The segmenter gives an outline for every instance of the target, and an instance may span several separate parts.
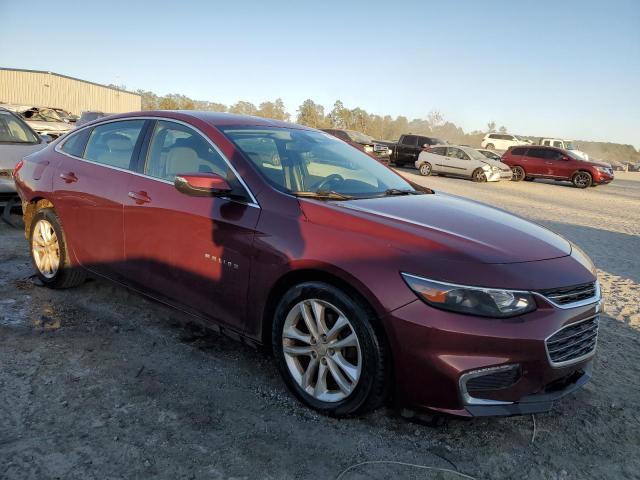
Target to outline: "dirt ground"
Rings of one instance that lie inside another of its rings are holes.
[[[321,417],[302,406],[287,393],[270,358],[237,342],[187,326],[182,315],[110,283],[95,279],[76,289],[56,292],[35,285],[23,233],[0,223],[0,479],[13,479],[335,479],[352,464],[385,460],[449,469],[479,479],[531,479],[640,478],[640,173],[619,174],[614,184],[583,190],[551,182],[481,184],[439,177],[423,178],[403,169],[404,173],[435,189],[472,198],[509,210],[553,229],[581,246],[597,263],[606,297],[606,312],[602,320],[593,380],[586,388],[555,406],[550,413],[533,416],[449,421],[438,427],[417,425],[398,418],[391,409],[383,409],[358,420],[338,420]],[[402,478],[429,479],[457,479],[466,477],[396,464],[366,464],[343,473],[342,480]]]

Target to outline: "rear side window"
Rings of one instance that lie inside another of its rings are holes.
[[[85,147],[91,131],[90,127],[79,132],[74,134],[73,134],[66,140],[64,142],[61,147],[62,151],[70,155],[82,158],[84,153]]]
[[[488,134],[488,138],[493,139],[499,139],[499,135],[494,134],[490,134],[489,136]]]
[[[448,147],[434,147],[429,150],[430,153],[437,155],[445,156],[446,154],[446,148]]]
[[[544,149],[540,149],[530,148],[527,153],[528,157],[544,159],[549,157],[547,155],[548,150]]]
[[[92,130],[85,149],[84,158],[93,162],[123,169],[130,169],[131,162],[134,150],[139,137],[146,120],[127,120],[125,121],[118,121],[96,126]]]
[[[524,155],[526,149],[524,148],[515,148],[511,150],[511,155]]]
[[[417,139],[418,137],[414,135],[405,135],[402,140],[402,144],[407,145],[415,146],[417,142]]]

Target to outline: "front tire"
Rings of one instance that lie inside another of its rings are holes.
[[[60,220],[53,209],[47,208],[38,211],[34,216],[31,223],[29,240],[31,253],[32,263],[41,282],[47,287],[59,289],[69,288],[82,284],[86,278],[86,273],[79,267],[71,265],[64,234]]]
[[[581,171],[574,174],[572,178],[572,182],[576,188],[584,189],[592,185],[593,181],[590,173]]]
[[[526,176],[525,172],[523,168],[519,166],[516,166],[512,168],[512,181],[519,182],[523,180]]]
[[[432,167],[430,163],[426,162],[420,166],[419,171],[421,175],[426,176],[430,176],[432,172]]]
[[[379,407],[386,399],[388,384],[387,348],[381,334],[377,332],[372,323],[373,315],[371,311],[334,286],[320,282],[305,282],[291,288],[283,297],[276,310],[272,333],[272,345],[278,368],[286,384],[293,394],[305,404],[323,414],[338,417],[345,417],[363,413]]]
[[[485,172],[480,168],[477,169],[472,172],[472,180],[477,183],[482,183],[487,181],[487,178]]]

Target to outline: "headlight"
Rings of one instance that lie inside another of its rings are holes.
[[[373,152],[373,148],[369,146],[364,146],[364,151],[368,153],[369,153]]]
[[[533,295],[529,292],[465,286],[439,282],[408,274],[402,272],[403,279],[419,298],[429,305],[437,308],[471,315],[496,318],[505,318],[523,314],[537,309]]]
[[[605,167],[596,167],[597,170],[602,173],[609,173],[609,169]]]

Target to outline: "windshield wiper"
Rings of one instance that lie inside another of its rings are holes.
[[[333,191],[324,190],[314,191],[294,191],[290,193],[293,195],[299,197],[303,197],[323,199],[340,200],[349,200],[355,198],[352,196],[343,194]]]
[[[392,188],[384,191],[383,194],[385,196],[409,195],[416,195],[423,194],[423,192],[411,189],[412,190],[406,189],[400,189]]]

